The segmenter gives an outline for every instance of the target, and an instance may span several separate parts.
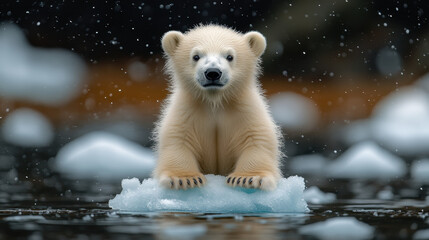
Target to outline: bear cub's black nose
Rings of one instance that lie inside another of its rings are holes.
[[[219,80],[222,74],[222,73],[219,69],[215,68],[210,68],[205,71],[205,78],[206,76],[207,80],[214,81]]]

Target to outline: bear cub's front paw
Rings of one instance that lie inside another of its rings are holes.
[[[201,174],[188,174],[190,175],[182,176],[164,175],[160,177],[160,181],[161,185],[167,188],[174,189],[178,190],[181,189],[185,190],[191,188],[200,187],[206,184],[206,178]]]
[[[228,175],[226,179],[226,183],[232,187],[236,187],[236,186],[240,187],[249,188],[258,188],[264,190],[272,191],[273,190],[277,187],[277,182],[274,176],[264,174],[264,176],[260,175],[245,174],[241,173],[233,173],[229,175]]]

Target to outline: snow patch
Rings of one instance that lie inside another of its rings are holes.
[[[295,131],[300,132],[307,132],[313,130],[317,126],[319,119],[319,112],[314,102],[307,98],[301,95],[295,93],[289,92],[284,92],[272,96],[269,100],[270,109],[272,113],[274,119],[281,127]]]
[[[313,204],[322,204],[331,203],[335,201],[336,199],[336,195],[333,193],[325,193],[320,190],[317,186],[312,186],[304,191],[304,197],[305,201],[306,201]]]
[[[48,119],[38,112],[31,109],[23,108],[14,111],[7,116],[4,121],[2,125],[1,131],[2,137],[6,142],[19,146],[24,147],[45,147],[50,145],[54,138],[54,129]]]
[[[23,100],[48,105],[60,105],[65,103],[72,99],[79,93],[82,82],[86,74],[86,68],[84,63],[78,55],[69,51],[60,49],[47,49],[35,48],[29,45],[23,32],[16,25],[10,24],[1,24],[0,30],[0,97]]]
[[[299,233],[307,235],[311,235],[319,239],[325,240],[342,239],[354,240],[357,239],[372,239],[374,232],[374,228],[367,224],[359,221],[353,217],[335,217],[322,222],[320,222],[304,226],[299,229]]]
[[[277,189],[273,191],[264,191],[255,189],[233,188],[227,186],[225,176],[206,175],[207,183],[204,187],[185,190],[172,190],[161,187],[155,179],[145,179],[142,183],[136,178],[122,180],[122,192],[109,201],[109,206],[114,209],[133,212],[153,212],[157,211],[178,212],[231,213],[240,213],[285,212],[308,212],[307,204],[303,198],[303,192],[305,188],[304,179],[297,176],[293,176],[286,179],[282,178],[279,182]]]
[[[363,142],[353,146],[336,159],[328,168],[328,175],[332,177],[343,178],[357,178],[380,179],[387,179],[405,176],[407,170],[406,165],[403,160],[387,151],[383,149],[373,142]]]
[[[96,178],[104,180],[115,180],[130,177],[146,177],[150,175],[155,166],[155,157],[152,151],[126,139],[106,132],[94,132],[85,135],[65,145],[59,152],[55,160],[55,169],[66,176],[73,179],[88,178]]]

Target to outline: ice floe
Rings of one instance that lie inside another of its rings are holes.
[[[106,180],[110,179],[115,180],[130,177],[148,177],[151,173],[155,165],[155,157],[152,151],[124,138],[105,132],[91,132],[69,143],[62,148],[60,150],[56,157],[54,166],[56,170],[68,177],[76,179],[85,178],[97,178],[102,180]]]
[[[304,198],[308,203],[317,204],[322,204],[331,203],[335,201],[336,199],[336,195],[333,193],[325,193],[320,190],[317,186],[312,186],[304,191]]]
[[[389,95],[378,104],[374,110],[371,123],[371,133],[373,138],[383,146],[400,155],[418,155],[429,154],[429,94],[424,90],[413,87],[404,87]]]
[[[367,224],[359,221],[353,217],[335,217],[322,222],[315,223],[304,226],[299,229],[299,232],[302,234],[314,236],[318,239],[326,240],[341,239],[355,240],[360,239],[372,239],[374,232],[374,227]]]
[[[50,145],[54,138],[54,129],[52,125],[48,119],[40,113],[31,109],[26,108],[22,108],[14,111],[7,115],[1,127],[1,134],[3,139],[7,142],[18,146],[27,147],[45,147]]]
[[[80,92],[82,81],[85,77],[86,73],[86,66],[82,59],[75,53],[61,49],[48,49],[36,48],[29,45],[22,30],[18,27],[10,23],[2,23],[0,29],[0,96],[5,98],[23,100],[49,105],[60,105],[69,101]]]
[[[172,190],[161,187],[155,179],[145,179],[142,183],[136,178],[122,180],[122,192],[113,199],[109,201],[109,206],[114,209],[129,212],[154,212],[158,211],[177,212],[230,213],[242,213],[283,212],[304,213],[309,211],[307,204],[303,198],[303,192],[305,188],[304,179],[300,177],[296,176],[281,179],[276,190],[272,191],[264,191],[256,189],[233,188],[226,185],[224,176],[206,175],[207,180],[207,184],[200,188],[184,190]]]
[[[328,176],[340,178],[362,178],[385,179],[395,178],[404,176],[407,171],[406,165],[402,159],[383,149],[374,142],[369,141],[360,143],[353,146],[337,158],[328,168]]]

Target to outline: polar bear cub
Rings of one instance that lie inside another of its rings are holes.
[[[166,58],[166,72],[170,75],[171,93],[165,103],[160,119],[154,132],[158,161],[154,175],[164,187],[175,189],[186,189],[203,186],[206,182],[205,174],[218,174],[227,176],[225,183],[233,187],[256,188],[267,190],[274,190],[281,175],[279,166],[281,157],[279,131],[272,118],[260,90],[257,78],[260,72],[260,58],[266,47],[266,41],[263,35],[254,31],[243,34],[222,26],[214,25],[201,25],[185,33],[170,30],[162,37],[162,45]]]

